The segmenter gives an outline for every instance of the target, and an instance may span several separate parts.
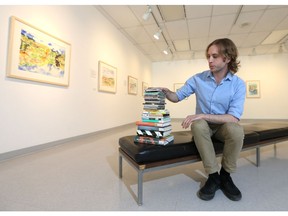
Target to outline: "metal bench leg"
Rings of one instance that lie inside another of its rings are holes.
[[[256,150],[256,166],[259,167],[260,165],[260,147],[257,147]]]
[[[119,178],[122,178],[122,157],[120,153],[119,156]]]
[[[143,171],[139,170],[138,171],[138,198],[137,202],[140,207],[142,205],[143,197]]]
[[[275,142],[274,147],[274,157],[277,157],[277,147]]]

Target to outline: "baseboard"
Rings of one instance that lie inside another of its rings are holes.
[[[0,154],[0,162],[12,159],[26,155],[45,150],[64,144],[68,142],[74,141],[77,140],[91,136],[99,135],[103,133],[111,132],[117,130],[122,129],[126,127],[131,127],[131,125],[135,125],[135,123],[131,123],[127,124],[111,128],[98,131],[73,137],[68,138],[51,142],[38,145],[25,148],[7,152]]]

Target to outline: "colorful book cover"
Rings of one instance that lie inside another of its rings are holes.
[[[135,136],[134,138],[134,142],[139,143],[147,144],[160,145],[166,145],[170,143],[174,140],[174,136],[172,135],[167,136],[169,137],[161,138],[156,138],[144,136]]]
[[[144,126],[159,127],[163,127],[170,126],[171,124],[171,122],[158,123],[156,122],[150,122],[136,121],[136,125],[139,126]]]
[[[159,138],[162,137],[166,137],[171,134],[171,131],[173,130],[163,131],[159,131],[155,130],[157,131],[150,130],[152,131],[148,130],[139,130],[139,129],[136,131],[137,135],[142,136],[146,136]]]
[[[146,126],[138,126],[137,130],[138,129],[139,130],[143,130],[158,131],[167,131],[172,130],[172,126],[171,125],[164,127],[160,127]]]
[[[143,118],[141,120],[144,122],[153,122],[160,123],[171,122],[171,118],[167,117],[169,118],[164,118],[161,120],[155,120]]]

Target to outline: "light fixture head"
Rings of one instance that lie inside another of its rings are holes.
[[[143,17],[142,15],[143,20],[147,21],[149,18],[152,11],[152,10],[151,6],[147,6],[147,10],[146,11],[143,15]]]
[[[160,34],[161,36],[162,30],[160,29],[152,36],[156,39],[159,40],[160,38]]]
[[[170,54],[169,53],[170,48],[168,46],[167,49],[163,50],[163,53],[166,55]]]

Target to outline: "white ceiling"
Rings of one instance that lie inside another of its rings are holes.
[[[216,5],[212,6],[208,5],[151,5],[152,11],[152,15],[146,22],[142,17],[147,9],[147,5],[100,5],[95,7],[106,17],[145,55],[153,62],[161,61],[182,60],[205,58],[205,50],[208,44],[215,39],[226,37],[232,39],[238,48],[240,55],[252,55],[273,54],[281,52],[280,47],[282,44],[282,52],[288,53],[288,5],[276,5],[272,6],[262,5]],[[276,42],[269,42],[266,44],[262,44],[265,39],[273,32],[272,36],[278,34],[280,30],[285,30]],[[159,40],[157,40],[152,35],[158,31],[159,27],[163,30]],[[167,56],[163,52],[169,46],[170,52]]]

